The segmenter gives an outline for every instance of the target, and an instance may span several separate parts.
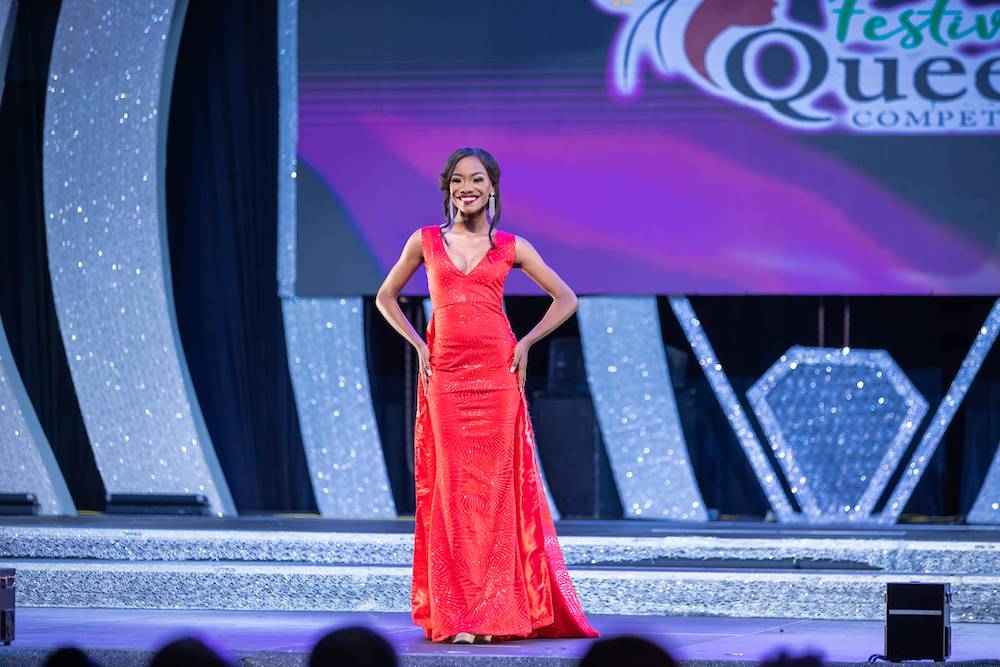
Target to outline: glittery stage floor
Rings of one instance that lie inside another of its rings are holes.
[[[573,666],[589,645],[589,640],[532,640],[485,646],[436,645],[424,640],[405,613],[385,613],[89,610],[36,608],[19,611],[16,642],[10,647],[0,647],[0,665],[39,667],[46,654],[54,647],[73,644],[86,650],[107,667],[137,667],[146,664],[152,650],[175,637],[196,632],[246,665],[305,666],[311,645],[328,629],[358,623],[375,628],[392,642],[401,656],[401,665],[562,666]],[[637,633],[662,645],[688,665],[701,667],[750,665],[782,648],[798,653],[809,651],[822,653],[832,664],[864,666],[869,655],[883,652],[881,622],[677,617],[593,616],[594,625],[606,636]],[[962,624],[953,626],[954,648],[949,663],[964,665],[1000,665],[1000,625]]]

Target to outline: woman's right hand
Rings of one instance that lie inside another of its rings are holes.
[[[432,371],[430,364],[430,352],[427,343],[421,343],[416,349],[418,358],[419,372],[420,380],[426,393],[428,388],[428,384]]]

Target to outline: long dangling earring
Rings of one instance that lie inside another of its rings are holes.
[[[491,193],[490,197],[489,195],[488,206],[489,216],[491,220],[495,218],[496,214],[496,200],[495,193]]]
[[[449,201],[449,205],[448,209],[449,213],[449,223],[453,223],[456,216],[456,210],[455,206],[453,202]]]

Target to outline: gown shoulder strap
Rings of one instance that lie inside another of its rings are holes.
[[[435,236],[440,234],[439,228],[435,226],[425,226],[420,229],[421,233],[421,244],[425,263],[434,254],[433,252],[435,245]]]
[[[509,266],[513,266],[516,256],[516,235],[498,229],[495,233],[495,243],[497,247],[501,252],[501,256],[505,259]]]

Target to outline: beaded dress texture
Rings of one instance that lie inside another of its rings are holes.
[[[511,367],[516,340],[502,307],[503,286],[515,258],[515,236],[496,230],[492,248],[467,274],[460,272],[447,254],[440,228],[427,226],[421,230],[422,249],[433,310],[426,334],[432,372],[426,392],[419,382],[415,437],[416,528],[411,602],[413,619],[433,641],[444,641],[460,632],[503,637],[593,637],[598,635],[587,620],[566,570],[534,456],[533,434],[525,399]]]

